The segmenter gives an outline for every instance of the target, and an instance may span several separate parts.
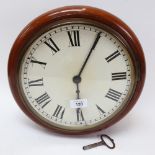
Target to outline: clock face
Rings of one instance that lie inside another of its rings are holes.
[[[134,91],[135,83],[135,71],[131,57],[126,47],[122,44],[120,40],[113,35],[102,29],[87,23],[77,23],[67,23],[62,25],[58,25],[36,39],[27,50],[21,62],[19,75],[20,87],[26,104],[37,117],[50,125],[61,128],[71,130],[82,130],[95,127],[95,126],[100,125],[114,117],[127,103],[130,99]]]

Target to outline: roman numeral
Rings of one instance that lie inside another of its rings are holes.
[[[63,118],[65,110],[66,109],[61,106],[59,105],[58,104],[53,114],[53,116],[54,116],[61,119]]]
[[[51,100],[48,94],[46,92],[34,100],[39,104],[40,106],[41,104],[43,109]]]
[[[29,78],[28,80],[29,87],[34,86],[43,86],[43,78],[35,80],[33,80],[29,81]]]
[[[113,82],[115,80],[123,80],[127,78],[126,72],[119,72],[115,73],[112,73],[112,78]]]
[[[110,62],[111,61],[120,55],[120,52],[118,50],[116,51],[109,56],[105,58],[107,62]]]
[[[96,106],[100,114],[100,115],[105,113],[103,109],[100,108],[102,107],[99,107],[96,103]]]
[[[40,64],[45,70],[45,67],[47,63],[36,60],[33,56],[30,62],[33,64],[35,63],[36,64]]]
[[[80,46],[79,30],[78,32],[78,30],[75,30],[71,31],[67,31],[69,39],[70,42],[69,43],[70,48],[72,46]]]
[[[81,108],[77,108],[76,110],[77,116],[77,121],[79,122],[80,121],[84,121],[84,118]]]
[[[119,92],[110,88],[106,96],[104,97],[106,97],[113,100],[117,102],[121,96],[123,94]]]
[[[61,50],[59,48],[54,41],[53,42],[52,38],[49,38],[48,40],[44,42],[52,51],[52,53],[53,55],[59,51]]]

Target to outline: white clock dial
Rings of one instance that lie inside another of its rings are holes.
[[[22,61],[22,64],[20,70],[20,75],[21,89],[25,97],[26,102],[28,105],[40,118],[48,123],[61,128],[75,130],[80,130],[93,127],[106,121],[119,112],[131,97],[135,82],[135,72],[131,58],[125,46],[114,36],[102,29],[87,24],[73,23],[60,25],[41,35],[28,49]],[[80,75],[81,81],[77,83],[72,79],[78,75],[85,61],[86,63]],[[90,51],[91,51],[90,57],[86,60]],[[77,92],[77,87],[78,85],[79,92]]]

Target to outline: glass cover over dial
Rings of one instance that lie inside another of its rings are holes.
[[[58,25],[36,39],[27,50],[22,60],[19,74],[20,80],[21,90],[28,107],[42,120],[51,125],[61,128],[71,130],[81,130],[95,127],[95,126],[100,125],[112,118],[123,108],[131,97],[134,89],[135,81],[135,71],[131,57],[127,49],[118,38],[107,31],[87,23],[67,23],[62,25]]]

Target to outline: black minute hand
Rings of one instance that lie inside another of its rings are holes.
[[[103,32],[99,32],[97,35],[95,40],[86,58],[82,66],[78,75],[80,77],[86,65],[89,58],[92,53],[92,52],[95,48],[101,36],[99,35]]]
[[[81,77],[82,71],[83,71],[90,56],[92,52],[95,48],[101,36],[99,35],[103,32],[99,32],[96,37],[94,42],[86,58],[80,70],[79,74],[77,74],[77,75],[73,77],[73,81],[76,85],[77,87],[76,94],[77,92],[77,99],[80,99],[80,95],[79,84],[81,81]]]

